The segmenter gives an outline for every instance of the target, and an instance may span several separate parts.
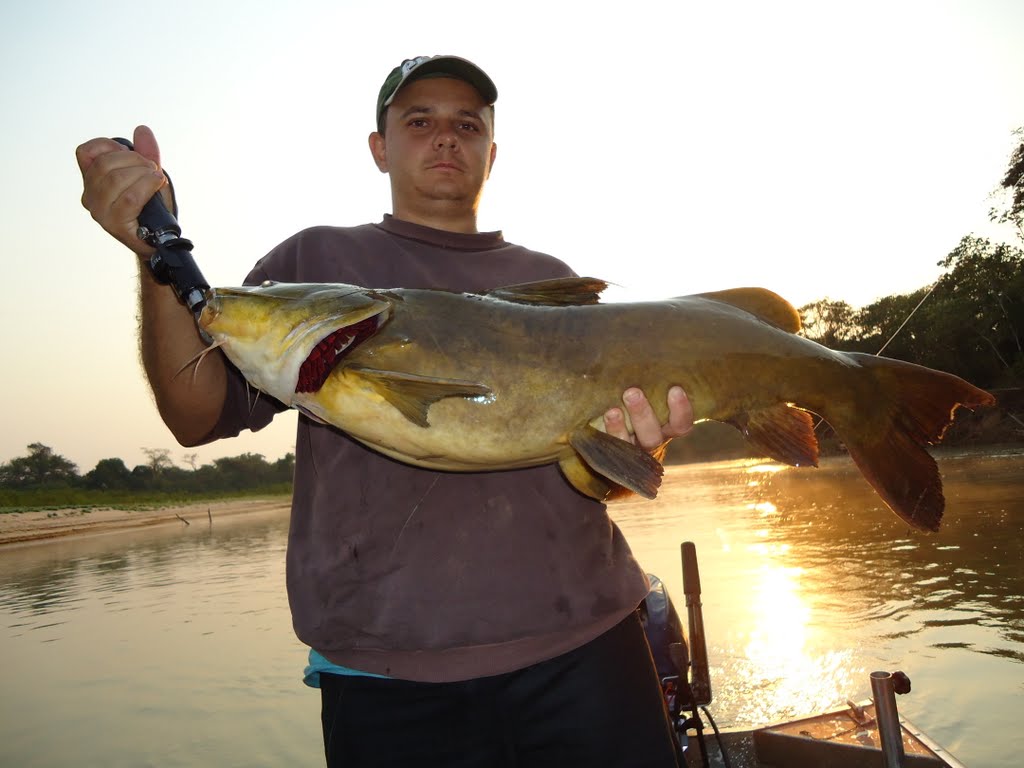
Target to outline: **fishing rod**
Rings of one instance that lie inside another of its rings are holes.
[[[156,250],[150,258],[148,265],[155,279],[161,284],[170,285],[180,300],[190,310],[197,321],[206,301],[206,291],[210,288],[192,256],[193,242],[181,236],[181,229],[176,217],[177,205],[173,203],[175,209],[173,214],[164,203],[161,195],[158,191],[145,205],[139,215],[139,226],[137,236]],[[113,139],[133,151],[135,146],[127,139],[118,137]],[[173,202],[174,198],[173,184],[165,171]]]
[[[935,281],[931,286],[911,312],[909,313],[896,330],[874,355],[877,357],[881,355],[889,345],[900,333],[923,304],[930,296],[938,286],[939,282]],[[824,421],[824,419],[816,414],[818,420],[814,426],[815,433]]]

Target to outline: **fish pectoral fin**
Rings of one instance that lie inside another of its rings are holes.
[[[586,425],[573,432],[568,441],[590,469],[616,483],[648,499],[656,498],[664,470],[662,463],[638,446]],[[574,476],[567,473],[567,479],[577,487],[574,477],[585,483],[577,470]],[[564,473],[566,460],[562,461]],[[579,489],[591,496],[585,489]]]
[[[546,280],[500,287],[484,293],[488,297],[516,303],[546,306],[590,305],[599,303],[600,294],[607,286],[606,282],[596,278],[575,277]]]
[[[294,403],[292,407],[308,418],[317,423],[326,425],[329,423],[316,413],[304,405]]]
[[[698,294],[699,296],[731,305],[743,310],[787,332],[796,333],[802,329],[799,312],[786,300],[773,292],[763,288],[747,287]]]
[[[793,466],[818,465],[818,442],[814,432],[814,418],[809,412],[785,403],[777,404],[740,415],[729,421],[744,434],[749,443],[769,457]]]
[[[442,399],[452,397],[485,397],[492,394],[491,389],[484,385],[472,382],[423,376],[413,374],[380,370],[354,366],[345,368],[346,374],[358,376],[368,382],[379,395],[398,410],[408,419],[420,427],[429,427],[427,412],[432,404]]]

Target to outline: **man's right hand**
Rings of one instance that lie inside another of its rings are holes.
[[[218,419],[225,400],[226,384],[226,364],[220,352],[213,352],[204,363],[188,374],[177,375],[182,366],[207,347],[196,329],[195,318],[170,287],[157,282],[148,267],[139,262],[141,320],[140,327],[140,345],[142,361],[162,418],[182,445],[195,445],[211,431]],[[135,152],[109,138],[95,138],[77,147],[76,155],[83,179],[82,204],[105,230],[141,257],[148,258],[154,250],[137,236],[139,213],[156,192],[161,191],[169,210],[173,210],[173,199],[160,166],[159,150],[152,130],[140,125],[133,134]]]
[[[139,212],[155,193],[161,191],[169,210],[174,210],[170,190],[160,166],[159,148],[153,133],[147,126],[138,126],[133,134],[134,151],[109,138],[95,138],[80,145],[76,151],[76,157],[83,179],[82,204],[96,221],[110,234],[140,256],[149,257],[154,249],[137,237]]]

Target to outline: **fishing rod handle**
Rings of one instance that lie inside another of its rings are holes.
[[[158,191],[145,205],[139,215],[139,226],[138,237],[155,248],[164,243],[181,237],[181,229],[175,216],[164,204],[162,197]],[[130,140],[116,136],[113,140],[134,151],[134,145]],[[169,185],[171,180],[167,177]],[[172,193],[173,197],[173,186],[171,186]]]
[[[205,305],[206,293],[210,286],[203,276],[191,253],[193,246],[191,241],[181,237],[181,229],[175,216],[164,204],[161,194],[157,192],[145,205],[139,215],[138,237],[156,249],[149,261],[150,270],[158,282],[172,287],[176,294],[197,319]],[[127,139],[116,136],[113,140],[134,151],[134,145]],[[173,185],[169,176],[164,172],[171,190],[172,201],[174,197]]]

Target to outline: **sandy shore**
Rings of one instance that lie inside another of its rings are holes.
[[[0,546],[71,536],[84,536],[165,524],[184,525],[183,520],[192,523],[247,513],[287,510],[291,504],[287,498],[208,501],[188,505],[170,506],[155,509],[129,510],[102,508],[84,509],[80,508],[0,514]]]

